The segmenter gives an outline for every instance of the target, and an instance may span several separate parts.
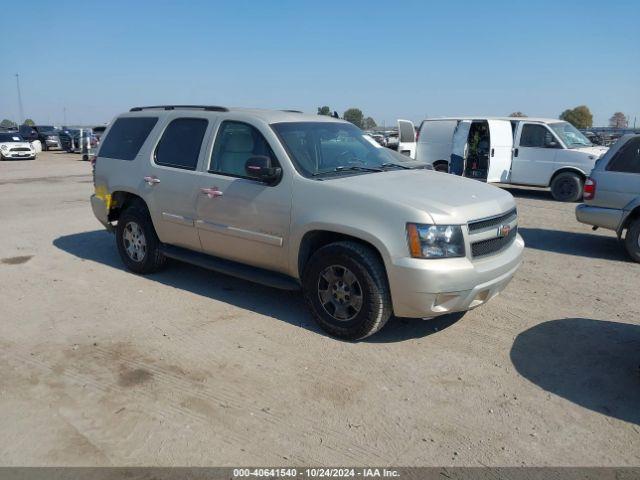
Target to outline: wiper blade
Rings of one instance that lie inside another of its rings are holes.
[[[402,169],[411,169],[414,167],[411,167],[403,165],[396,163],[388,162],[380,165],[380,167],[385,168],[392,167],[396,167]]]
[[[382,172],[384,169],[370,167],[356,166],[338,166],[331,170],[316,172],[311,175],[313,176],[317,176],[341,172],[350,171],[376,172]]]

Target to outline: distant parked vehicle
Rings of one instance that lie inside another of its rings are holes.
[[[394,133],[390,134],[388,134],[384,139],[384,146],[391,149],[396,150],[397,150],[399,142],[399,139],[398,134]]]
[[[626,230],[625,241],[626,250],[634,261],[640,262],[640,135],[626,135],[619,140],[596,165],[584,186],[584,203],[576,207],[576,217],[578,221],[591,225],[596,229],[600,227],[616,231],[620,239]]]
[[[17,159],[36,159],[36,152],[34,146],[29,142],[22,138],[19,133],[0,133],[0,160]]]
[[[93,155],[99,144],[99,140],[97,136],[92,133],[91,129],[67,129],[59,131],[60,142],[63,149],[68,153],[83,153],[83,160],[88,160],[90,155]],[[83,141],[87,148],[83,152]]]
[[[574,202],[581,198],[583,185],[598,158],[606,152],[607,148],[593,145],[584,135],[569,123],[557,119],[468,117],[456,118],[428,119],[422,122],[415,148],[415,157],[417,161],[433,164],[435,169],[491,183],[499,183],[550,187],[552,196],[559,201]]]
[[[107,126],[102,125],[104,126],[97,126],[92,128],[92,131],[95,136],[96,137],[98,142],[99,142],[107,127]]]
[[[19,128],[20,135],[26,140],[32,142],[36,140],[39,140],[42,146],[42,150],[46,151],[52,148],[60,148],[60,142],[57,131],[54,126],[40,125],[31,126],[29,125],[21,125]]]

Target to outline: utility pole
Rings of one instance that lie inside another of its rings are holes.
[[[24,120],[23,106],[22,102],[20,86],[19,79],[19,74],[17,73],[15,74],[17,85],[18,102],[19,112],[19,120],[20,124],[23,124]]]

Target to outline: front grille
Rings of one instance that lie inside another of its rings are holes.
[[[517,218],[517,209],[514,208],[510,211],[500,216],[471,222],[468,224],[469,232],[472,233],[477,231],[486,229],[492,227],[497,227],[501,225],[506,223],[510,223],[514,218]]]
[[[26,147],[14,147],[9,150],[15,152],[22,151],[30,151],[30,149]]]
[[[517,226],[511,230],[507,236],[500,238],[495,238],[477,242],[471,245],[472,255],[475,258],[497,253],[505,249],[515,240],[517,233]]]

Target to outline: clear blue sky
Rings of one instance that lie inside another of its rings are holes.
[[[587,104],[592,110],[596,124],[605,124],[614,111],[623,111],[640,124],[640,1],[493,1],[465,2],[313,0],[275,1],[256,0],[198,1],[30,1],[27,9],[5,7],[0,35],[0,118],[18,119],[15,73],[20,73],[25,115],[40,123],[62,123],[65,105],[68,123],[102,123],[135,104],[190,103],[299,109],[310,112],[325,104],[340,112],[355,105],[382,124],[405,118],[418,121],[426,116],[467,114],[505,115],[517,109],[529,115],[555,117],[566,108]]]

